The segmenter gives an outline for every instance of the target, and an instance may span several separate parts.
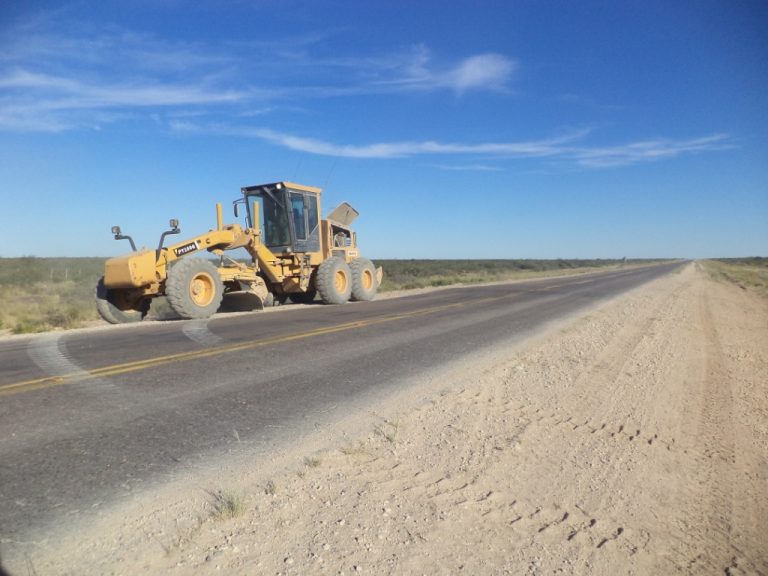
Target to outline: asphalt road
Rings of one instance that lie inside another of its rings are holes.
[[[260,450],[275,443],[296,441],[324,418],[331,406],[338,414],[354,406],[354,400],[372,392],[384,395],[408,380],[499,343],[521,341],[549,324],[674,270],[682,264],[676,263],[570,277],[442,290],[404,297],[338,306],[309,305],[195,321],[159,322],[0,340],[0,542],[4,551],[74,517],[86,518],[105,503],[192,472],[210,455],[250,451],[257,461]]]

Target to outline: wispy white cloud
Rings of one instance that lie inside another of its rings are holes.
[[[176,109],[183,106],[224,105],[242,102],[253,97],[250,93],[234,90],[222,90],[199,84],[172,84],[153,81],[87,82],[66,77],[15,69],[0,75],[0,87],[6,94],[0,101],[0,128],[28,131],[49,131],[56,132],[78,128],[90,128],[115,121],[143,108],[167,108]]]
[[[226,103],[240,101],[247,97],[246,92],[231,90],[213,90],[200,85],[164,84],[160,83],[114,83],[90,84],[69,78],[31,72],[17,69],[0,78],[0,88],[12,89],[27,89],[44,95],[44,99],[37,101],[40,108],[47,109],[122,107],[171,106],[207,103]]]
[[[233,126],[217,124],[199,125],[188,122],[174,121],[169,124],[173,130],[185,132],[208,132],[261,139],[289,149],[313,154],[338,157],[378,159],[411,157],[418,155],[454,155],[458,154],[471,155],[490,155],[510,157],[543,157],[560,155],[565,144],[577,140],[587,133],[583,131],[555,138],[533,141],[471,144],[457,143],[443,143],[435,141],[409,141],[376,143],[361,145],[337,144],[322,140],[289,134],[265,128]]]
[[[0,122],[0,128],[31,131],[50,130],[58,131],[93,125],[96,110],[111,110],[116,113],[153,107],[173,108],[193,106],[233,117],[274,109],[322,98],[340,98],[366,94],[448,90],[458,93],[482,90],[500,90],[507,86],[516,64],[500,54],[481,54],[438,66],[427,48],[420,45],[404,52],[378,56],[316,57],[311,52],[324,37],[296,42],[253,41],[245,44],[223,42],[213,45],[196,42],[170,41],[113,26],[98,30],[88,29],[86,24],[57,25],[44,19],[25,23],[0,36]]]
[[[91,129],[129,117],[155,119],[159,108],[170,115],[189,109],[216,111],[251,103],[271,97],[271,91],[222,79],[222,70],[235,65],[237,58],[216,47],[187,42],[168,41],[111,26],[94,30],[78,22],[69,22],[64,27],[51,18],[36,17],[0,34],[0,129],[19,131],[60,131],[76,129]]]
[[[49,18],[32,22],[23,22],[3,35],[0,62],[10,65],[46,64],[53,68],[68,67],[76,64],[81,71],[87,69],[109,68],[115,70],[136,70],[161,71],[166,74],[193,72],[236,64],[239,58],[221,47],[197,42],[161,39],[153,35],[141,33],[111,25],[105,25],[95,28],[84,23],[68,21],[65,25]]]
[[[486,164],[436,164],[435,167],[442,170],[451,171],[457,171],[464,172],[462,171],[491,172],[497,172],[505,170],[498,166],[494,166]]]
[[[683,154],[729,149],[735,147],[728,134],[721,133],[697,138],[681,140],[660,139],[640,141],[618,146],[575,149],[572,154],[580,165],[590,167],[606,167],[619,166],[641,162],[659,160],[677,157]]]
[[[424,46],[416,46],[407,56],[389,65],[390,77],[378,81],[378,85],[407,90],[431,91],[445,89],[461,94],[472,90],[492,90],[496,91],[508,89],[514,73],[518,67],[518,62],[501,54],[493,53],[478,54],[467,57],[451,65],[441,67],[433,63],[430,51]]]
[[[517,67],[517,63],[500,54],[491,53],[474,56],[464,59],[453,69],[446,74],[444,81],[447,85],[459,92],[474,89],[493,88],[497,89],[504,88]]]
[[[549,139],[511,142],[466,143],[427,141],[384,142],[364,144],[338,144],[319,139],[299,136],[259,127],[238,127],[222,125],[199,125],[188,122],[177,121],[170,124],[173,130],[188,132],[212,132],[234,136],[260,139],[292,150],[319,155],[351,158],[374,159],[386,159],[433,155],[450,155],[476,157],[492,157],[502,159],[543,158],[574,163],[585,167],[600,168],[620,166],[672,158],[685,154],[734,148],[734,144],[728,134],[718,134],[683,140],[661,139],[633,142],[611,146],[590,145],[584,141],[592,131],[584,130]],[[488,170],[499,169],[483,164],[466,164],[451,169],[463,169]]]

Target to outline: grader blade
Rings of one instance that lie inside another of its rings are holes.
[[[247,291],[236,291],[225,293],[222,303],[219,309],[220,312],[248,312],[256,310],[260,311],[264,309],[264,302],[259,296]]]

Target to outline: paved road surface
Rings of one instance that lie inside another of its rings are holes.
[[[86,518],[104,504],[139,490],[192,472],[208,455],[248,451],[256,456],[275,443],[295,441],[325,419],[329,411],[342,414],[368,393],[384,394],[412,378],[497,343],[521,341],[546,325],[679,268],[680,264],[665,265],[527,282],[441,290],[412,296],[335,307],[318,305],[288,307],[265,313],[230,315],[205,321],[176,321],[51,334],[0,341],[0,541],[5,549],[73,518]]]

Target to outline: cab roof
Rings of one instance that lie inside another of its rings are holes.
[[[282,182],[269,183],[249,186],[241,188],[241,191],[244,195],[252,191],[256,191],[260,189],[278,189],[287,188],[295,190],[309,192],[317,194],[321,194],[322,189],[320,188],[304,185],[287,181],[280,181]]]

